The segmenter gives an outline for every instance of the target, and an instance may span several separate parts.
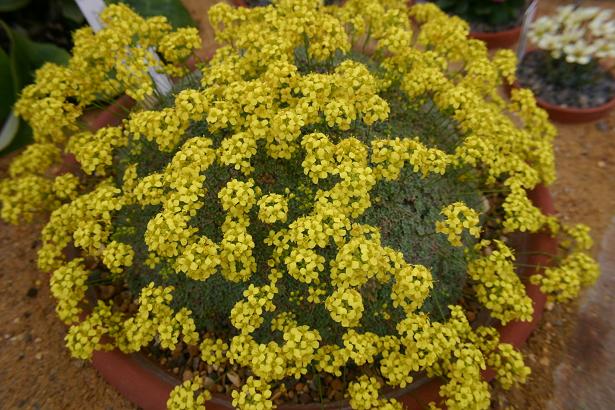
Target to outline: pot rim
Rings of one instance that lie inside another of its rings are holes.
[[[519,25],[506,30],[489,32],[481,31],[470,31],[470,36],[474,36],[475,38],[480,39],[479,37],[486,38],[497,38],[506,36],[510,36],[520,34],[522,27],[523,26]]]

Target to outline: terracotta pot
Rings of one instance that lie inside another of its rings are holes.
[[[510,47],[516,43],[519,39],[522,28],[520,25],[511,29],[503,31],[493,32],[471,32],[469,36],[471,38],[480,40],[484,41],[489,49],[500,48],[506,48]]]
[[[604,104],[596,107],[588,108],[583,108],[565,107],[552,104],[536,96],[537,104],[548,112],[550,119],[564,123],[581,123],[594,121],[606,116],[613,107],[615,107],[615,95],[611,100]]]

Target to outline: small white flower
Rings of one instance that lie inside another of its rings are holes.
[[[566,45],[563,50],[566,55],[566,61],[570,63],[582,64],[583,65],[590,62],[593,51],[593,47],[591,47],[583,40],[579,40],[578,42]]]
[[[613,14],[613,10],[602,10],[597,7],[576,7],[573,4],[559,8],[553,17],[545,16],[539,18],[531,25],[528,38],[540,48],[551,53],[553,58],[561,58],[563,54],[569,63],[586,64],[593,58],[609,58],[615,55],[615,20],[609,20]]]
[[[604,39],[598,39],[594,44],[595,50],[594,55],[598,58],[612,58],[615,54],[615,42]]]
[[[586,30],[582,27],[578,26],[576,27],[572,27],[565,30],[561,35],[561,41],[566,44],[575,43],[582,39],[586,34]]]
[[[591,20],[599,13],[600,9],[596,7],[587,7],[583,8],[578,8],[573,12],[567,16],[566,21],[567,24],[578,25],[590,20]]]
[[[565,22],[573,12],[574,10],[574,5],[569,5],[558,8],[558,11],[554,18],[556,18],[554,19],[560,23],[561,23]]]

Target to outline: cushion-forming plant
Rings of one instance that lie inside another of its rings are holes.
[[[153,344],[172,350],[181,342],[199,346],[202,360],[217,367],[242,366],[251,374],[232,395],[233,406],[243,409],[273,408],[272,388],[287,379],[320,373],[353,375],[346,392],[354,409],[401,408],[395,400],[378,397],[383,386],[405,387],[420,372],[446,379],[439,393],[449,409],[481,409],[489,407],[489,386],[480,376],[485,367],[495,368],[497,381],[506,388],[525,380],[529,372],[519,352],[500,340],[495,327],[469,323],[461,296],[477,301],[499,323],[532,319],[533,306],[515,269],[515,253],[508,243],[510,233],[547,230],[564,238],[554,266],[530,279],[556,300],[568,300],[598,277],[598,265],[585,253],[593,246],[586,227],[561,225],[555,216],[546,216],[528,199],[527,191],[554,180],[552,140],[556,132],[527,89],[513,90],[509,100],[501,97],[496,87],[514,82],[516,62],[513,52],[501,49],[491,59],[483,42],[467,39],[468,24],[428,3],[407,8],[403,0],[349,0],[341,7],[323,6],[319,0],[276,0],[272,6],[240,10],[220,3],[209,12],[219,46],[214,58],[189,75],[185,63],[201,42],[195,29],[172,30],[163,17],[143,19],[124,5],[110,5],[101,16],[106,28],[95,34],[87,27],[76,32],[74,53],[67,67],[48,64],[36,73],[36,83],[24,89],[15,109],[31,124],[36,140],[11,163],[8,178],[0,182],[1,217],[10,222],[27,221],[40,211],[51,211],[38,254],[39,268],[49,271],[59,317],[70,326],[65,342],[75,357],[89,359],[95,350],[118,348],[131,353]],[[118,125],[88,131],[80,119],[85,109],[124,93],[138,102]],[[171,408],[203,408],[210,396],[199,374],[174,389],[167,404]],[[98,283],[110,283],[131,293],[135,305],[122,307],[112,297],[88,303],[85,292]],[[148,65],[177,77],[188,74],[168,96],[157,95],[148,71]],[[58,165],[72,154],[82,169],[58,174]],[[64,249],[73,244],[80,256],[68,261]],[[154,61],[148,49],[157,51],[163,60]]]

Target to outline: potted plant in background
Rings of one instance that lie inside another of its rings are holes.
[[[615,106],[615,78],[611,68],[604,66],[601,62],[615,57],[615,20],[611,19],[612,11],[593,7],[576,7],[571,5],[562,7],[552,16],[544,16],[536,20],[531,26],[528,37],[537,48],[527,53],[518,66],[518,84],[530,88],[536,96],[539,104],[548,111],[552,119],[564,122],[582,122],[595,120],[603,116]]]
[[[231,0],[235,5],[239,7],[258,7],[267,6],[272,4],[272,0]],[[345,0],[324,0],[324,4],[327,5],[341,4]]]
[[[485,41],[489,48],[504,48],[509,47],[516,43],[520,35],[523,16],[527,4],[527,0],[434,0],[435,3],[443,10],[450,14],[457,15],[470,23],[471,29],[471,37]]]
[[[539,208],[529,198],[555,178],[551,140],[556,132],[527,90],[513,90],[510,100],[498,98],[497,86],[514,81],[516,62],[511,50],[500,50],[491,59],[483,42],[467,41],[468,24],[428,3],[412,6],[409,21],[405,1],[348,0],[342,8],[323,7],[319,0],[277,0],[272,7],[244,10],[219,3],[209,13],[221,49],[201,68],[202,78],[186,77],[170,95],[155,95],[144,50],[153,46],[165,63],[155,68],[177,76],[188,71],[182,66],[199,44],[198,32],[190,27],[173,31],[164,18],[143,19],[126,6],[112,5],[101,16],[107,26],[95,34],[85,29],[75,34],[76,46],[67,67],[47,65],[37,72],[35,83],[25,89],[15,109],[35,129],[35,141],[10,166],[8,179],[0,181],[1,217],[13,223],[32,218],[37,211],[53,211],[43,230],[38,262],[41,269],[49,272],[58,315],[70,327],[65,341],[73,356],[94,361],[114,383],[133,389],[142,383],[112,366],[119,361],[95,352],[111,351],[114,358],[141,351],[155,359],[175,377],[163,395],[143,389],[140,405],[175,408],[264,408],[292,404],[363,409],[445,404],[449,409],[487,409],[490,402],[488,379],[493,378],[505,388],[525,380],[529,370],[504,329],[538,320],[538,287],[554,299],[567,300],[598,277],[598,265],[586,254],[591,246],[587,229],[561,224],[548,207]],[[100,94],[128,93],[138,103],[116,123],[100,122],[97,132],[81,129],[79,119],[84,107]],[[518,231],[566,238],[559,249],[551,248],[521,276],[515,266],[528,255],[514,255],[512,242]],[[66,152],[74,155],[82,170],[57,176],[49,173]],[[366,34],[377,42],[373,55],[353,51],[354,38]],[[428,394],[412,382],[426,376],[437,378]],[[80,256],[70,261],[63,250],[76,245]]]

